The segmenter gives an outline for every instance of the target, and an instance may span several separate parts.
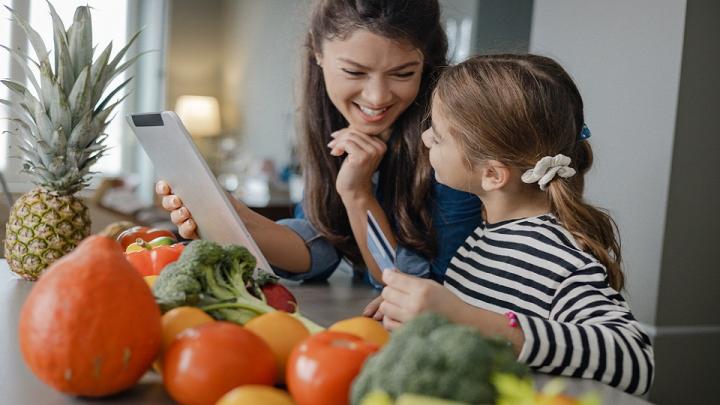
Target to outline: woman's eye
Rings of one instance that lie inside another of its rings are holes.
[[[413,72],[408,72],[396,73],[395,76],[401,78],[407,78],[411,77],[415,74],[414,70]]]
[[[360,76],[364,74],[364,72],[358,71],[354,71],[346,69],[342,69],[342,71],[352,76]]]

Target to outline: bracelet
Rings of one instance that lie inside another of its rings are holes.
[[[508,320],[508,326],[514,328],[518,326],[518,323],[517,316],[514,312],[510,311],[509,311],[505,313],[505,316]]]

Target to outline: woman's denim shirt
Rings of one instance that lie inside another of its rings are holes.
[[[453,189],[439,183],[433,177],[433,196],[427,200],[432,206],[433,226],[436,234],[438,245],[437,256],[430,261],[417,252],[398,244],[396,252],[398,270],[405,273],[442,282],[449,261],[470,233],[480,224],[482,207],[479,199],[475,195]],[[310,271],[302,273],[292,273],[273,267],[276,274],[284,278],[295,280],[322,281],[327,279],[335,270],[341,262],[343,255],[318,232],[305,217],[300,203],[295,207],[295,218],[281,220],[277,222],[290,228],[302,238],[310,251],[311,261]],[[378,289],[382,286],[367,273],[368,281]],[[386,213],[393,223],[392,213]]]

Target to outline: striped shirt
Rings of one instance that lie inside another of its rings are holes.
[[[609,286],[605,267],[594,257],[581,249],[573,237],[551,214],[541,216],[481,225],[468,237],[451,261],[446,274],[445,286],[468,304],[498,313],[515,312],[525,339],[518,360],[541,372],[597,380],[633,394],[642,394],[648,391],[652,383],[654,363],[653,352],[649,339],[633,316],[628,305],[621,295]]]

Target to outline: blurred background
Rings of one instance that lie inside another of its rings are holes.
[[[444,21],[450,40],[450,59],[456,62],[476,53],[531,52],[555,57],[576,80],[584,98],[596,161],[587,182],[588,199],[611,212],[620,227],[627,280],[626,296],[655,341],[657,374],[650,400],[659,403],[714,403],[720,394],[716,380],[720,375],[720,265],[711,253],[719,244],[720,174],[712,165],[720,152],[720,134],[715,120],[720,108],[720,44],[720,2],[709,0],[615,0],[601,1],[553,0],[441,0]],[[108,130],[112,151],[98,163],[93,187],[87,191],[95,231],[114,221],[125,219],[168,227],[167,216],[158,208],[153,193],[154,169],[123,120],[126,113],[177,110],[223,186],[258,211],[274,219],[291,216],[293,206],[303,195],[295,144],[295,91],[300,50],[311,0],[53,0],[62,19],[70,22],[76,5],[92,5],[95,43],[113,42],[118,50],[137,29],[144,30],[132,53],[150,51],[125,75],[133,75],[132,92]],[[12,158],[17,143],[5,133],[0,138],[0,172],[13,196],[33,187],[20,173],[21,162]],[[27,17],[49,44],[52,40],[50,17],[44,0],[0,0]],[[4,8],[0,12],[0,43],[27,50],[26,38]],[[4,50],[0,50],[0,77],[24,81],[22,71]],[[0,198],[1,234],[8,215],[8,199]],[[7,130],[7,121],[0,119],[0,132]],[[8,98],[7,89],[2,87],[0,97]],[[0,118],[8,114],[0,107]]]

